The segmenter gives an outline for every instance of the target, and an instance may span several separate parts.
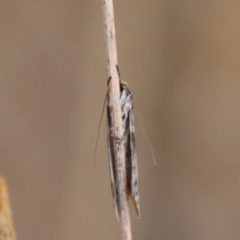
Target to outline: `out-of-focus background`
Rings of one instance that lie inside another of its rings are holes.
[[[139,164],[141,219],[137,220],[132,213],[133,239],[176,240],[240,240],[240,30],[240,2],[215,0],[175,1],[140,0],[122,1],[114,1],[116,22],[119,63],[122,77],[130,86],[144,121],[144,126],[152,143],[157,159],[157,166],[153,167],[151,153],[137,122],[137,147]],[[105,119],[102,124],[97,155],[97,169],[93,168],[93,155],[102,106],[107,89],[107,76],[101,1],[73,0],[40,1],[24,0],[1,1],[0,16],[0,174],[6,177],[10,189],[11,201],[18,240],[67,239],[121,239],[119,226],[114,214],[110,188],[107,153]]]

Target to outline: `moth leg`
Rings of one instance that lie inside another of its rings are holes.
[[[107,84],[108,86],[111,79],[111,77],[110,75],[107,81]]]
[[[117,136],[112,134],[112,136],[111,136],[116,142],[120,144],[125,138],[124,136],[120,137]]]

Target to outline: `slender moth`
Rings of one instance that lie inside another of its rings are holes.
[[[120,212],[119,197],[120,193],[118,188],[116,172],[118,171],[116,161],[114,150],[114,141],[124,141],[125,154],[126,168],[126,189],[125,189],[128,201],[131,201],[134,207],[137,217],[140,217],[139,193],[138,190],[138,168],[136,151],[135,136],[134,116],[133,105],[133,96],[126,82],[121,81],[120,75],[119,73],[120,84],[120,100],[122,115],[123,139],[116,139],[112,131],[112,121],[110,105],[109,98],[109,91],[107,94],[107,121],[108,143],[108,153],[110,165],[110,173],[112,194],[114,202],[114,206],[117,219],[119,219]],[[117,67],[118,73],[120,72],[117,65]],[[110,76],[108,83],[111,80]]]

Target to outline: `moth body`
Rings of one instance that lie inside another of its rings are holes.
[[[139,195],[138,188],[138,168],[136,151],[135,136],[134,116],[133,105],[133,97],[131,91],[130,91],[126,82],[120,81],[120,100],[122,115],[123,138],[119,140],[124,142],[125,155],[126,167],[126,187],[125,191],[129,201],[132,202],[137,217],[140,217]],[[111,108],[108,95],[107,106],[108,142],[108,153],[110,165],[110,174],[112,194],[114,202],[114,206],[117,219],[119,219],[120,212],[119,195],[121,194],[117,185],[117,179],[116,172],[118,171],[114,149],[114,140],[116,140],[112,131],[112,125]]]

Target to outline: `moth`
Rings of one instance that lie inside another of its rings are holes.
[[[126,82],[122,81],[119,73],[120,85],[120,103],[121,107],[122,117],[123,139],[117,139],[120,141],[124,141],[125,154],[126,168],[126,189],[125,189],[128,201],[132,203],[137,217],[140,217],[139,193],[138,184],[138,167],[136,149],[135,130],[134,119],[133,100],[133,96]],[[118,171],[116,163],[116,159],[114,151],[114,142],[116,139],[112,131],[112,123],[111,110],[109,96],[109,91],[107,94],[107,129],[108,135],[107,139],[108,145],[108,153],[110,165],[110,174],[112,194],[114,202],[115,213],[118,220],[120,213],[120,209],[119,198],[120,192],[117,185],[117,179],[116,172]],[[108,83],[111,79],[110,76]],[[118,74],[119,70],[117,66]]]

